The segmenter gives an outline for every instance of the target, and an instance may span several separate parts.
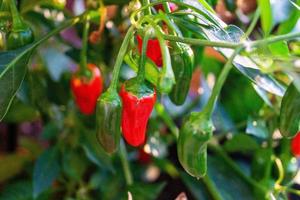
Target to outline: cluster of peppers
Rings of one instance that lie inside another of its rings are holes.
[[[154,36],[159,33],[155,30],[160,26],[155,27],[150,23],[143,28],[143,32],[136,34],[136,48],[140,55],[139,69],[136,77],[129,80],[122,84],[119,93],[117,90],[119,73],[122,62],[128,48],[129,42],[134,37],[135,33],[133,26],[128,31],[121,48],[114,68],[112,84],[103,95],[103,80],[100,69],[94,64],[88,63],[86,57],[87,41],[89,29],[89,19],[87,14],[85,26],[83,33],[83,46],[81,52],[81,61],[79,69],[73,74],[70,85],[77,105],[80,111],[86,115],[90,115],[94,113],[96,108],[97,124],[97,137],[99,142],[105,151],[110,154],[116,152],[118,148],[122,132],[123,136],[127,143],[135,147],[143,145],[146,139],[147,124],[150,116],[155,104],[157,96],[156,89],[150,83],[145,80],[145,68],[146,62],[153,62],[159,69],[163,75],[159,81],[158,86],[161,92],[168,93],[170,100],[176,105],[182,105],[185,101],[190,87],[190,83],[194,66],[194,57],[193,52],[190,46],[186,44],[177,42],[171,42],[167,45],[163,45],[164,41],[158,39]],[[208,113],[204,112],[197,113],[193,112],[186,119],[183,123],[179,136],[177,144],[178,157],[181,164],[190,175],[200,178],[206,174],[207,150],[207,145],[213,133],[213,124]],[[18,12],[15,0],[3,0],[0,6],[0,50],[13,50],[34,42],[34,37],[32,29],[26,24]],[[291,145],[291,150],[294,156],[300,156],[300,132],[293,139]],[[169,4],[169,9],[165,10],[167,3],[156,5],[155,8],[158,12],[174,12],[177,8],[176,4]],[[170,27],[172,33],[182,35],[174,23],[169,21],[163,24]],[[168,62],[164,56],[165,51],[167,47],[170,54],[171,69],[167,68]],[[172,81],[172,75],[174,75],[175,82]]]
[[[181,105],[184,103],[189,91],[194,65],[194,57],[193,52],[190,46],[186,44],[177,42],[170,42],[166,45],[166,41],[161,40],[157,37],[159,26],[153,27],[153,24],[149,23],[141,29],[144,31],[136,33],[133,27],[128,30],[121,47],[114,68],[112,81],[106,92],[102,94],[103,83],[99,69],[93,65],[89,64],[88,67],[81,67],[91,72],[88,78],[81,69],[75,73],[71,81],[72,90],[75,97],[75,101],[82,113],[87,114],[92,114],[96,108],[97,139],[105,151],[110,154],[117,151],[122,133],[125,140],[129,145],[136,147],[143,145],[146,139],[147,124],[150,116],[155,104],[157,96],[156,89],[150,83],[145,80],[145,68],[146,62],[151,62],[158,67],[162,75],[157,86],[160,90],[159,91],[168,93],[170,100],[177,105]],[[187,172],[196,177],[202,177],[206,172],[206,151],[207,143],[212,134],[212,124],[206,115],[199,115],[199,113],[193,113],[184,123],[178,139],[178,156],[180,162]],[[124,82],[121,86],[118,93],[118,80],[120,68],[127,51],[131,38],[136,38],[136,49],[140,55],[139,62],[138,72],[137,76]],[[175,24],[169,21],[163,24],[171,24],[171,30],[174,35],[181,34],[178,28]],[[169,53],[171,68],[166,67],[169,61],[165,59],[164,54],[166,51],[165,47]],[[156,8],[160,13],[165,10],[160,6]],[[174,11],[177,7],[173,5],[169,11]]]
[[[0,5],[0,51],[3,50],[13,50],[22,47],[31,43],[34,41],[34,35],[32,30],[30,26],[26,23],[25,23],[23,19],[18,12],[15,0],[3,0],[1,4]]]

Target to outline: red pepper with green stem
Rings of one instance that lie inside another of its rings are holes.
[[[8,33],[6,43],[7,49],[11,50],[16,49],[31,43],[34,41],[34,37],[32,29],[24,22],[19,13],[17,9],[15,0],[11,0],[10,3],[10,9],[12,17],[13,22],[12,26],[12,30]]]
[[[87,50],[87,40],[89,28],[89,17],[87,13],[86,17],[83,34],[81,54],[80,55],[80,67],[78,71],[73,74],[71,81],[71,86],[72,92],[75,98],[75,101],[78,107],[83,114],[88,115],[93,114],[96,106],[97,99],[101,95],[103,88],[103,81],[100,70],[96,65],[92,64],[87,64],[87,58],[86,54]]]
[[[145,82],[145,72],[146,56],[146,52],[148,41],[152,32],[151,28],[147,26],[143,40],[143,45],[141,58],[140,59],[140,65],[137,77],[134,78],[127,81],[123,84],[121,89],[120,94],[122,101],[123,106],[122,113],[122,123],[121,121],[122,132],[126,142],[135,147],[141,145],[145,142],[146,136],[146,132],[148,120],[154,107],[156,99],[156,92],[154,88],[149,84]]]

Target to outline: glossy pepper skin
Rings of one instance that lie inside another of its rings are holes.
[[[193,50],[189,47],[191,46],[181,43],[174,43],[172,46],[171,58],[172,68],[175,76],[175,80],[176,82],[172,89],[171,93],[169,93],[169,96],[172,102],[177,105],[182,105],[184,102],[188,94],[190,86],[190,83],[192,76],[194,64],[194,55]]]
[[[120,95],[122,102],[123,107],[122,112],[122,118],[121,122],[122,132],[125,139],[127,143],[135,147],[142,145],[145,141],[146,137],[146,131],[148,120],[154,107],[156,99],[156,90],[145,84],[136,85],[136,79],[131,79],[123,84],[121,88]]]
[[[77,73],[74,74],[71,80],[71,86],[72,92],[75,98],[75,101],[78,107],[82,113],[86,115],[90,115],[94,113],[95,107],[96,107],[97,99],[100,95],[102,93],[103,87],[103,81],[100,70],[96,65],[92,64],[88,64],[87,66],[89,71],[91,72],[91,77],[89,78],[86,77]]]
[[[159,41],[156,39],[149,39],[148,42],[146,52],[146,56],[150,59],[159,67],[161,67],[163,63],[162,57],[162,53],[160,47]],[[143,40],[141,36],[139,35],[137,35],[138,49],[139,53],[141,54],[143,44]]]
[[[180,131],[180,134],[177,143],[177,151],[179,160],[181,164],[187,173],[194,177],[199,178],[203,177],[206,173],[207,169],[207,144],[209,140],[212,136],[213,129],[213,125],[210,119],[208,119],[205,115],[201,113],[197,113],[193,112],[190,115],[184,123]]]
[[[13,50],[22,47],[31,43],[34,41],[34,35],[32,30],[29,25],[24,22],[17,9],[15,4],[14,0],[12,0],[10,4],[10,9],[12,16],[13,22],[12,26],[12,30],[8,33],[6,41],[6,46],[8,50]]]
[[[292,154],[296,157],[300,157],[300,131],[298,131],[298,132],[294,138],[292,139],[291,144],[291,150]]]
[[[117,92],[109,90],[100,96],[102,97],[98,99],[97,105],[96,126],[97,138],[99,142],[105,151],[110,154],[115,153],[118,148],[120,141],[121,132],[120,131],[121,113],[122,109],[121,100]]]
[[[34,37],[32,29],[29,27],[25,27],[24,29],[14,30],[13,30],[8,34],[7,39],[6,46],[7,44],[7,49],[11,50],[19,48],[31,43],[34,41]]]

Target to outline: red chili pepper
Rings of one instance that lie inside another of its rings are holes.
[[[92,74],[90,79],[84,76],[76,74],[74,74],[71,80],[71,86],[72,92],[75,98],[75,101],[78,107],[83,114],[89,115],[93,114],[96,106],[97,100],[97,98],[101,95],[103,88],[103,79],[102,79],[100,70],[96,65],[92,64],[87,64],[88,69]]]
[[[158,39],[149,39],[148,41],[146,53],[147,57],[153,61],[158,67],[161,67],[163,63],[162,58],[162,54],[160,49],[160,45]],[[138,50],[141,55],[143,40],[141,36],[137,35],[138,49]]]
[[[128,91],[126,87],[126,83],[123,84],[120,92],[120,96],[122,100],[123,107],[122,112],[122,120],[121,122],[122,132],[125,139],[129,144],[136,147],[142,145],[145,141],[147,123],[153,109],[156,99],[156,93],[154,89],[146,88],[147,92],[137,89],[138,94]],[[145,86],[140,86],[143,87]]]
[[[296,157],[300,157],[300,130],[292,140],[291,143],[291,150],[294,156]]]
[[[172,12],[176,11],[178,7],[177,6],[175,3],[169,3],[169,7],[171,11]],[[159,4],[155,6],[154,6],[157,11],[161,11],[160,10],[164,12],[165,12],[163,5],[164,4]]]

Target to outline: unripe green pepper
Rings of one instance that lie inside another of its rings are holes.
[[[107,153],[114,153],[118,148],[120,140],[120,127],[122,107],[121,100],[117,92],[112,90],[108,90],[108,91],[104,93],[98,101],[97,104],[97,116],[96,114],[97,122],[96,126],[97,130],[97,137],[99,142],[103,148]]]
[[[173,72],[174,72],[176,82],[172,89],[171,93],[169,95],[170,98],[173,103],[177,105],[182,105],[184,102],[188,94],[190,86],[190,83],[192,76],[194,61],[194,54],[192,50],[189,45],[182,43],[174,43],[172,46],[171,59]]]
[[[11,12],[13,21],[12,29],[9,33],[8,32],[6,45],[8,50],[11,50],[16,49],[31,43],[34,41],[34,37],[32,29],[25,23],[19,14],[16,7],[15,0],[11,0],[10,7]]]
[[[199,178],[203,177],[206,173],[207,169],[207,144],[212,136],[213,128],[213,124],[210,118],[206,114],[193,112],[190,115],[184,123],[181,129],[177,144],[177,151],[179,160],[181,164],[187,173],[194,177]]]

